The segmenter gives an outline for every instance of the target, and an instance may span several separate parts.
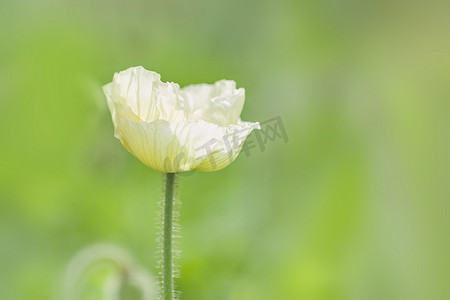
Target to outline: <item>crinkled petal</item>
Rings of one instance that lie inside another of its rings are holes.
[[[154,72],[148,71],[141,67],[133,67],[115,74],[113,80],[112,85],[108,88],[109,96],[113,102],[117,102],[123,105],[129,106],[132,112],[142,120],[146,122],[150,122],[156,120],[165,120],[171,122],[179,122],[186,119],[186,113],[184,109],[184,104],[179,94],[179,86],[174,83],[165,83],[161,82],[160,75]]]
[[[113,124],[115,129],[117,128],[119,119],[124,117],[129,120],[138,123],[143,121],[137,115],[133,113],[130,107],[123,103],[118,101],[114,101],[112,95],[113,83],[110,83],[102,87],[107,100],[108,107],[111,113]]]
[[[208,122],[213,123],[225,127],[225,126],[237,124],[241,112],[244,104],[245,97],[245,93],[243,89],[241,89],[234,95],[221,98],[218,97],[210,99],[203,107],[195,111],[193,115],[193,119],[204,120]]]
[[[213,84],[200,84],[187,86],[181,90],[183,96],[189,104],[192,111],[191,118],[195,120],[202,120],[225,127],[231,124],[237,124],[241,112],[245,101],[245,90],[242,88],[236,90],[236,82],[229,80],[221,80]]]
[[[181,94],[189,105],[192,112],[202,107],[211,97],[211,95],[215,85],[202,83],[203,84],[199,84],[189,85],[185,87],[181,88]]]
[[[194,169],[197,171],[208,172],[223,169],[234,161],[240,152],[245,141],[249,134],[255,129],[260,129],[260,123],[246,122],[239,121],[237,125],[231,125],[226,128],[226,134],[222,136],[222,137],[206,158]]]
[[[122,117],[118,121],[118,126],[116,130],[116,135],[128,151],[149,167],[158,171],[168,173],[194,170],[203,161],[202,150],[205,144],[213,148],[216,146],[218,138],[224,134],[225,129],[203,121],[197,122],[186,121],[178,123],[170,123],[164,120],[157,120],[149,123],[145,122],[138,123],[130,121]]]

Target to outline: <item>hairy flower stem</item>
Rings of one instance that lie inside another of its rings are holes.
[[[174,300],[174,285],[173,278],[174,280],[173,261],[173,229],[174,207],[174,199],[175,181],[176,173],[166,173],[165,190],[165,195],[163,207],[164,207],[163,218],[163,243],[162,288],[162,300]]]

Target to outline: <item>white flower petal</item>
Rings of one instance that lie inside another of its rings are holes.
[[[189,85],[185,87],[181,88],[181,94],[186,100],[188,102],[192,112],[198,109],[204,105],[211,97],[210,96],[215,86],[211,84],[206,84],[202,83],[204,84],[199,84]]]
[[[209,144],[214,148],[217,143],[217,137],[224,135],[225,129],[203,121],[197,122],[186,121],[178,123],[170,123],[164,120],[157,120],[149,123],[145,122],[138,123],[130,121],[124,118],[118,119],[117,136],[121,141],[127,150],[149,167],[162,172],[170,173],[175,172],[190,171],[197,167],[204,159],[201,155],[201,150],[204,145]]]
[[[108,106],[111,113],[113,123],[116,130],[118,123],[118,118],[124,117],[129,120],[136,122],[143,122],[137,115],[133,113],[129,106],[118,101],[113,101],[113,93],[112,91],[113,87],[113,83],[110,83],[104,86],[103,85],[103,90],[106,97]]]
[[[221,80],[212,85],[208,84],[200,84],[187,86],[181,90],[184,96],[189,103],[193,113],[191,117],[196,120],[202,120],[222,126],[226,126],[232,124],[237,124],[241,112],[245,101],[245,90],[242,88],[236,90],[236,82],[229,80]]]
[[[206,158],[194,169],[197,171],[207,172],[219,170],[224,168],[234,161],[240,152],[248,135],[255,129],[260,129],[260,123],[246,122],[239,121],[237,125],[231,125],[226,128],[226,134],[222,136],[222,137]]]
[[[164,120],[172,122],[178,122],[186,119],[186,115],[184,110],[182,101],[179,95],[179,86],[174,83],[165,83],[161,82],[160,75],[154,72],[148,71],[141,67],[134,67],[115,74],[113,79],[112,86],[108,88],[112,101],[120,103],[129,106],[132,112],[142,120],[148,122],[156,120]]]

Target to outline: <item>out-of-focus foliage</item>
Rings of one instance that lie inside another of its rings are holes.
[[[99,242],[115,243],[131,252],[143,267],[155,274],[155,219],[161,194],[161,175],[149,169],[132,156],[116,141],[101,86],[111,80],[113,73],[138,64],[162,74],[164,80],[187,84],[234,78],[247,94],[242,119],[264,121],[280,115],[290,142],[279,139],[267,143],[265,151],[253,147],[248,158],[244,153],[225,170],[213,173],[198,173],[180,177],[182,240],[181,277],[177,282],[185,300],[358,299],[450,299],[450,21],[447,1],[305,1],[205,1],[143,1],[39,0],[0,2],[0,252],[0,299],[57,299],[66,264],[82,247]]]

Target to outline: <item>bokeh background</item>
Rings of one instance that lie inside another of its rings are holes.
[[[264,121],[280,115],[290,141],[269,141],[264,151],[254,147],[248,157],[242,153],[234,163],[220,172],[191,174],[180,177],[181,218],[182,229],[179,289],[184,300],[361,299],[450,299],[450,5],[444,1],[358,1],[354,0],[208,1],[147,1],[37,0],[33,1],[0,1],[0,249],[0,299],[62,299],[59,292],[68,262],[84,247],[98,243],[110,243],[126,249],[142,267],[155,276],[156,233],[155,222],[161,196],[161,174],[147,168],[127,152],[113,136],[113,127],[100,86],[111,81],[114,72],[139,65],[162,74],[163,80],[187,84],[232,79],[246,89],[246,103],[242,116],[243,120]],[[112,268],[99,271],[81,285],[80,299],[103,299],[101,289]]]

